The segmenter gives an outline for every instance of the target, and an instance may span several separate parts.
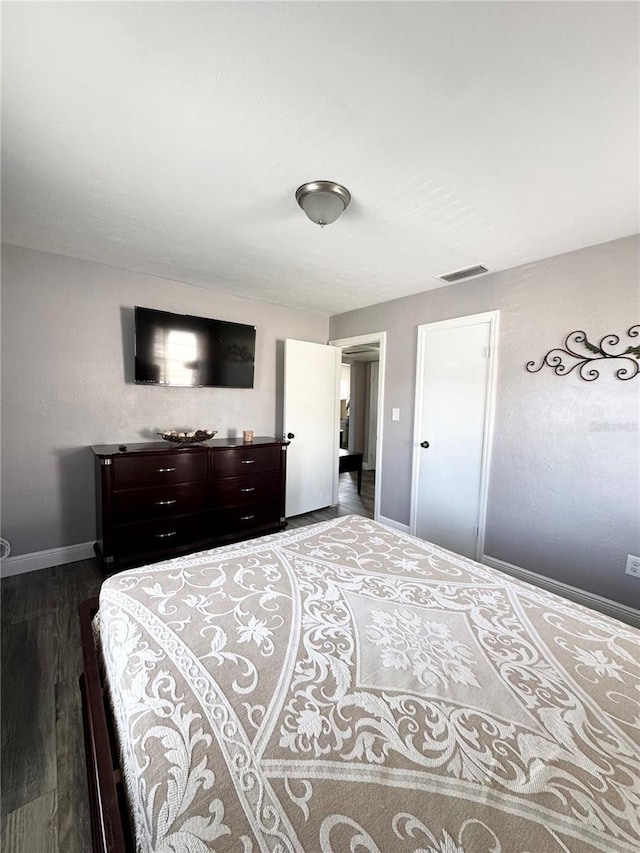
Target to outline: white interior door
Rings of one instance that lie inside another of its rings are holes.
[[[339,417],[338,403],[340,368],[340,350],[332,346],[287,339],[284,348],[284,435],[292,441],[287,451],[286,516],[291,517],[331,505],[337,492]]]
[[[468,557],[478,559],[482,554],[492,414],[497,313],[484,314],[420,326],[418,330],[418,351],[411,528],[415,535]]]

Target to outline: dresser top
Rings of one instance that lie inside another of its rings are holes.
[[[132,453],[154,453],[170,451],[185,453],[240,447],[249,448],[259,445],[289,445],[288,441],[266,436],[255,436],[252,442],[244,442],[242,437],[213,439],[197,444],[181,447],[174,443],[166,441],[156,442],[117,444],[91,446],[92,451],[97,457],[118,456],[125,456]],[[121,450],[124,446],[127,450]]]

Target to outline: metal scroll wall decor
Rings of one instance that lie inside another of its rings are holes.
[[[577,330],[570,333],[565,340],[564,347],[557,347],[547,352],[537,368],[534,361],[527,362],[526,369],[532,373],[540,371],[544,366],[551,367],[556,375],[567,375],[577,369],[579,377],[586,381],[593,381],[601,375],[596,363],[605,360],[618,360],[622,365],[614,372],[617,378],[623,380],[631,379],[640,373],[640,345],[630,345],[621,352],[611,351],[620,344],[620,338],[614,334],[605,335],[597,345],[590,342],[584,331]],[[638,338],[640,334],[640,325],[633,325],[626,333],[629,338]]]

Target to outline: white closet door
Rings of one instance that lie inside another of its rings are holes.
[[[490,441],[491,410],[492,346],[495,318],[478,315],[419,327],[414,448],[414,474],[411,527],[415,535],[471,558],[478,558],[481,554]]]

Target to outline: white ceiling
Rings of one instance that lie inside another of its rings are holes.
[[[614,2],[233,3],[229,2],[103,3],[3,3],[2,8],[3,68],[3,241],[332,315],[442,285],[433,276],[478,263],[498,270],[638,232],[639,4]],[[342,182],[352,193],[353,202],[339,221],[323,230],[308,221],[294,200],[296,186],[314,178]]]

